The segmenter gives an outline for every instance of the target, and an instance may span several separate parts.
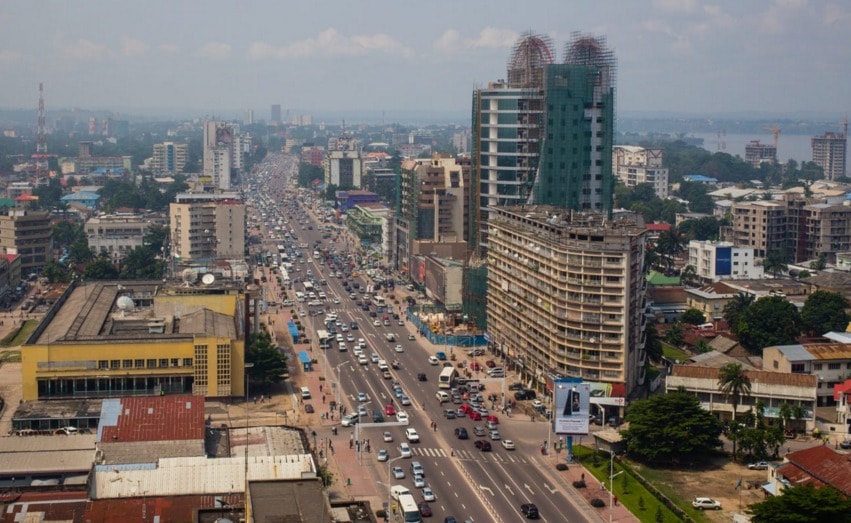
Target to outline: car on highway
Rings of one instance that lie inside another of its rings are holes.
[[[512,439],[504,439],[500,442],[505,450],[515,450],[515,445]]]
[[[525,503],[520,505],[521,513],[528,519],[537,519],[540,517],[538,508],[535,504],[531,503]]]
[[[406,439],[410,442],[419,442],[420,438],[415,428],[411,427],[405,430],[405,435]]]
[[[767,470],[769,467],[769,463],[765,461],[759,461],[757,462],[751,463],[747,465],[748,469],[753,470]]]
[[[378,354],[374,353],[372,353],[370,358],[372,362],[373,363],[377,364],[380,360]]]
[[[444,417],[447,419],[456,419],[456,413],[455,409],[445,409],[443,412]]]
[[[391,442],[393,441],[393,437],[391,433],[388,431],[384,431],[383,434],[383,441],[386,442]]]
[[[412,457],[412,453],[409,444],[406,442],[402,442],[399,447],[400,451],[400,456],[403,458],[408,458]]]
[[[369,363],[369,359],[364,355],[362,354],[358,356],[358,363],[361,365],[366,365]]]
[[[410,341],[414,341],[416,339],[414,335],[413,334],[409,334],[408,336],[408,340]]]
[[[346,341],[351,343],[355,342],[355,340],[354,336],[349,333],[346,337]]]
[[[394,349],[396,351],[394,352],[400,353],[404,352],[404,348],[401,344],[397,344]]]
[[[404,411],[398,411],[396,414],[397,422],[408,424],[409,423],[409,419],[408,414]]]
[[[466,428],[462,427],[457,427],[454,432],[456,437],[460,440],[464,440],[469,438],[468,432],[467,432]]]
[[[367,395],[363,392],[358,392],[357,395],[358,402],[364,402],[368,401],[368,399]]]
[[[392,472],[395,479],[403,479],[405,478],[405,474],[404,470],[400,467],[396,466],[392,468]]]
[[[483,452],[491,451],[492,449],[491,443],[485,440],[476,440],[474,444],[475,447],[479,450]]]
[[[351,413],[344,416],[341,421],[342,426],[346,427],[355,425],[359,422],[359,417],[357,413]]]
[[[494,441],[500,440],[501,436],[498,430],[490,430],[488,434],[489,438]]]
[[[418,475],[425,476],[424,468],[422,464],[418,461],[415,461],[411,463],[411,471],[413,475]]]
[[[425,486],[425,481],[423,476],[419,475],[414,475],[413,482],[415,488],[424,488]]]
[[[359,411],[357,413],[359,417],[367,416],[368,412],[365,406],[363,405],[359,405],[357,410]]]
[[[432,502],[436,500],[436,497],[430,487],[426,486],[421,491],[424,501],[427,501]]]
[[[693,499],[692,504],[693,507],[699,510],[705,510],[709,509],[716,510],[721,510],[722,506],[720,502],[711,498],[705,497],[697,497]]]
[[[381,326],[381,322],[379,320],[375,320],[373,323],[374,326]]]
[[[441,351],[437,351],[435,354],[435,356],[438,360],[442,361],[446,361],[447,360],[447,356],[445,352]]]
[[[440,361],[434,356],[429,356],[427,362],[431,365],[435,365],[435,366],[440,364]]]
[[[391,374],[388,370],[384,370],[382,373],[382,377],[385,379],[392,379],[392,375]]]
[[[479,437],[483,437],[486,435],[486,431],[484,427],[480,426],[475,426],[473,429],[474,434]]]
[[[384,462],[388,461],[389,457],[389,455],[388,451],[384,449],[380,449],[377,454],[377,460],[380,462]]]
[[[433,513],[427,501],[423,501],[418,504],[419,513],[423,517],[432,517]]]
[[[421,372],[417,374],[417,377],[418,381],[427,381],[427,375],[424,373]]]
[[[411,401],[409,397],[408,396],[403,394],[400,398],[400,402],[402,406],[409,406],[411,405]]]
[[[385,408],[385,414],[388,416],[392,416],[396,414],[395,407],[391,404],[387,404]]]

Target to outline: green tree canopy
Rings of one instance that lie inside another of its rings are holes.
[[[702,324],[706,322],[705,316],[703,312],[694,308],[690,308],[683,312],[680,318],[682,322],[693,325],[698,325]]]
[[[88,280],[114,280],[118,278],[119,274],[118,270],[112,263],[108,256],[100,256],[95,260],[87,265],[84,272],[84,277]]]
[[[786,254],[780,251],[769,251],[763,261],[763,268],[766,273],[772,274],[775,278],[780,274],[788,270],[787,258]]]
[[[805,483],[791,488],[785,488],[781,495],[767,497],[764,501],[751,505],[748,510],[752,515],[752,523],[820,523],[824,522],[841,523],[851,523],[851,499],[830,487],[815,488],[811,484]]]
[[[737,333],[742,345],[753,353],[761,353],[762,349],[769,346],[793,344],[802,331],[802,321],[796,306],[780,297],[776,296],[762,297],[744,310],[738,321]]]
[[[264,330],[250,335],[247,349],[246,362],[254,365],[249,371],[250,380],[261,385],[263,393],[267,392],[270,385],[282,381],[283,377],[287,370],[285,355],[272,343],[270,334]]]
[[[737,333],[739,320],[743,312],[755,301],[754,295],[739,292],[726,304],[723,310],[723,318],[728,324],[732,332]]]
[[[805,302],[801,312],[804,330],[812,335],[822,335],[830,331],[845,331],[851,319],[850,315],[846,312],[849,307],[849,302],[841,295],[837,293],[819,290],[812,293]]]
[[[645,344],[645,350],[649,359],[657,364],[662,361],[663,353],[661,342],[659,338],[658,333],[654,324],[647,323],[645,327],[645,335],[646,339]]]
[[[687,464],[707,459],[713,452],[721,446],[720,436],[722,429],[720,421],[711,413],[702,408],[697,397],[684,392],[675,392],[656,396],[634,402],[628,408],[626,416],[629,428],[622,433],[625,440],[628,453],[637,460],[655,464]]]

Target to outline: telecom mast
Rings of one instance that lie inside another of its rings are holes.
[[[39,82],[39,89],[38,114],[37,137],[37,144],[36,153],[31,158],[35,160],[36,170],[36,184],[45,183],[48,176],[48,165],[47,138],[46,121],[44,111],[44,106],[43,83]]]

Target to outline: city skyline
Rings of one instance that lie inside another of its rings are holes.
[[[44,82],[49,109],[80,107],[123,111],[188,109],[210,114],[253,108],[258,119],[268,120],[272,103],[295,113],[333,110],[380,112],[435,111],[468,114],[472,92],[505,75],[505,64],[516,41],[525,31],[546,35],[555,40],[558,62],[574,30],[606,37],[618,59],[619,77],[617,95],[618,111],[707,114],[746,112],[844,114],[851,105],[851,94],[840,86],[848,84],[851,9],[829,1],[785,0],[740,3],[731,1],[665,0],[608,3],[587,8],[582,2],[542,0],[524,4],[522,13],[509,1],[436,2],[417,4],[375,0],[353,3],[326,0],[310,4],[283,5],[273,2],[254,2],[246,6],[218,1],[176,4],[158,1],[135,4],[96,1],[77,4],[65,1],[12,2],[0,7],[4,38],[0,39],[0,73],[5,79],[0,109],[28,109],[36,106],[38,82]]]

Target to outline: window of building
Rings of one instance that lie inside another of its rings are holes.
[[[144,368],[144,360],[142,359],[136,359],[134,363],[135,368],[139,369]]]
[[[793,363],[791,366],[791,372],[794,373],[804,373],[805,371],[805,365],[802,363]]]
[[[186,367],[191,367],[192,365],[192,359],[190,358],[184,358],[183,361],[183,366]]]
[[[124,359],[122,363],[122,367],[125,369],[129,369],[133,367],[133,360],[128,359]]]
[[[116,370],[121,368],[120,365],[120,360],[111,360],[110,363],[110,367],[112,370]]]
[[[159,367],[162,368],[168,368],[168,366],[169,360],[165,358],[161,358],[160,360],[159,358]]]
[[[814,371],[815,370],[822,370],[823,364],[819,363],[815,364],[813,366]]]
[[[829,363],[828,365],[828,369],[831,370],[837,370],[841,369],[841,364],[839,363]]]
[[[108,360],[98,360],[98,369],[102,370],[107,369],[109,364]]]
[[[146,363],[147,367],[147,368],[151,369],[156,368],[156,359],[147,359]]]

